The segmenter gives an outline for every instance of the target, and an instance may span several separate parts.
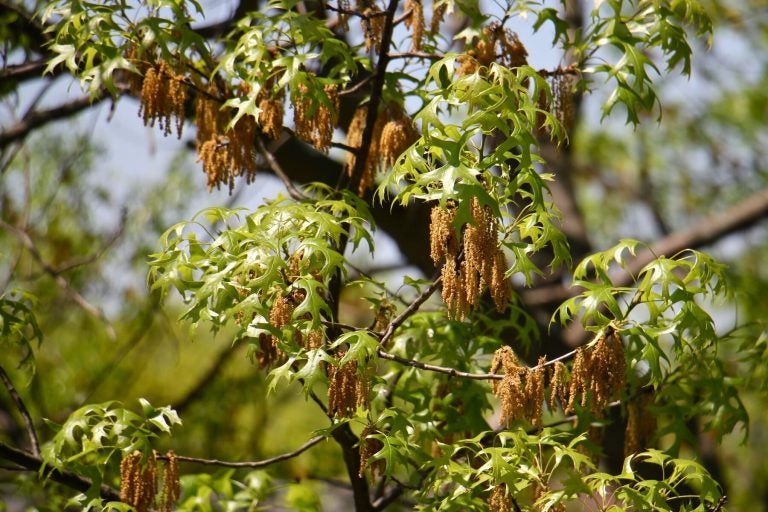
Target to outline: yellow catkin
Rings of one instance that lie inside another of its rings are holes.
[[[644,393],[627,404],[627,423],[624,442],[624,456],[627,457],[637,453],[646,447],[648,440],[652,437],[656,430],[657,426],[655,414],[651,414],[648,410],[648,406],[653,403],[653,395],[650,393]]]
[[[576,351],[572,367],[569,392],[569,400],[565,412],[567,415],[573,413],[577,398],[581,398],[581,407],[585,406],[587,398],[587,391],[589,387],[589,373],[590,369],[589,362],[589,354],[585,347],[579,347]]]
[[[625,385],[626,379],[626,366],[623,347],[620,337],[617,332],[613,331],[609,334],[602,336],[592,348],[589,367],[591,380],[589,388],[592,399],[592,413],[601,414],[611,401],[620,395]]]
[[[181,137],[184,122],[187,97],[187,88],[184,82],[184,77],[175,73],[166,61],[159,61],[146,70],[143,82],[140,99],[141,103],[139,114],[143,119],[145,125],[152,126],[156,124],[163,130],[165,135],[172,133],[174,126],[174,119],[177,136]]]
[[[542,412],[544,400],[545,376],[545,370],[543,366],[546,358],[542,357],[539,360],[536,368],[528,368],[526,376],[526,383],[525,387],[526,403],[525,417],[535,427],[541,426]]]
[[[345,32],[349,32],[349,26],[348,22],[349,18],[349,13],[351,9],[351,5],[349,0],[338,0],[337,5],[339,11],[337,15],[338,24],[339,28]]]
[[[178,469],[178,462],[175,454],[172,450],[167,452],[166,456],[166,460],[163,477],[163,487],[159,512],[173,512],[175,503],[179,499],[181,490],[180,483],[180,479]]]
[[[464,280],[461,271],[461,267],[454,258],[448,258],[442,268],[441,274],[442,278],[442,298],[447,308],[448,318],[460,320],[463,319],[469,314],[470,306],[464,286]]]
[[[362,11],[363,16],[361,22],[362,32],[363,30],[366,51],[374,50],[376,53],[380,53],[385,20],[383,13],[380,8],[374,4]]]
[[[423,5],[421,0],[406,0],[404,4],[404,11],[410,11],[410,15],[405,20],[405,26],[411,30],[412,40],[411,50],[417,52],[421,50],[425,24]]]
[[[360,445],[359,449],[360,457],[360,466],[358,476],[362,477],[367,469],[369,458],[379,452],[384,446],[380,440],[371,436],[376,433],[372,425],[366,425],[360,435]],[[372,475],[375,476],[383,473],[385,462],[382,458],[372,463],[370,467]]]
[[[568,406],[570,386],[569,385],[566,365],[559,361],[552,365],[549,379],[550,385],[550,390],[547,404],[550,411],[554,411],[557,406],[564,409]]]
[[[157,473],[156,458],[154,454],[148,457],[145,464],[141,465],[142,454],[138,450],[122,458],[120,467],[121,485],[120,500],[131,506],[138,512],[148,512],[153,504],[157,490]]]
[[[447,2],[433,1],[432,4],[432,14],[430,26],[430,32],[434,34],[439,33],[440,29],[440,25],[443,21],[447,8]]]
[[[515,32],[508,29],[504,29],[499,22],[494,22],[483,28],[482,34],[468,51],[459,57],[460,67],[456,70],[459,76],[475,73],[482,68],[490,66],[493,62],[498,62],[509,68],[515,68],[527,64],[527,51]]]
[[[404,152],[418,139],[418,135],[415,129],[412,121],[404,112],[401,108],[395,107],[391,107],[387,110],[390,112],[390,118],[383,125],[379,143],[381,160],[384,166],[391,166],[395,164],[400,155]]]
[[[119,73],[119,77],[123,79],[126,84],[131,95],[135,97],[141,97],[142,93],[144,77],[154,60],[154,56],[150,56],[149,60],[146,56],[142,56],[138,46],[134,43],[130,43],[126,48],[124,52],[124,56],[135,68],[137,72],[124,72],[124,69]]]
[[[492,265],[490,288],[491,296],[498,312],[502,312],[506,308],[509,303],[512,293],[511,283],[505,276],[507,269],[507,264],[506,259],[502,250],[497,248],[494,254]]]
[[[504,483],[493,488],[487,502],[489,512],[511,512],[514,510],[512,500],[508,494],[506,485]]]
[[[258,121],[262,131],[265,135],[274,140],[278,139],[282,132],[284,112],[284,104],[282,99],[269,98],[260,100],[259,105],[260,112]]]
[[[380,158],[380,143],[383,126],[383,116],[377,116],[372,135],[365,164],[361,175],[357,192],[362,196],[369,187],[374,183],[376,172]],[[368,112],[367,107],[359,107],[354,114],[347,131],[347,145],[355,149],[359,149],[362,145],[364,132],[366,124]],[[356,168],[357,158],[354,153],[350,152],[347,157],[346,171],[347,175],[351,176]]]
[[[353,417],[358,407],[368,408],[369,384],[358,376],[358,366],[356,361],[352,360],[342,365],[330,365],[328,372],[329,383],[328,394],[328,411],[331,416],[340,417]],[[339,361],[344,357],[344,351],[336,355]]]
[[[459,246],[459,241],[452,223],[455,218],[455,208],[451,205],[444,207],[436,206],[431,210],[430,225],[430,255],[436,266],[449,257],[454,257],[458,254]]]

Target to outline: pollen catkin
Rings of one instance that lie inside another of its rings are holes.
[[[358,361],[352,360],[342,365],[329,365],[328,374],[329,381],[328,396],[328,411],[331,416],[340,417],[353,417],[358,407],[368,408],[369,392],[369,384],[365,378],[361,379],[358,373]],[[345,352],[341,352],[337,355],[338,361],[344,358]]]
[[[489,512],[510,512],[514,511],[512,502],[509,496],[508,496],[506,484],[502,484],[493,488],[488,499],[488,508]]]
[[[372,436],[375,432],[374,428],[370,425],[366,425],[360,435],[360,445],[359,449],[360,455],[360,464],[358,476],[363,477],[368,464],[368,460],[382,449],[384,445],[380,440]],[[375,476],[383,473],[385,461],[381,459],[371,463],[371,474]]]
[[[375,122],[366,160],[359,183],[358,190],[358,194],[362,196],[369,187],[374,183],[376,172],[380,159],[380,143],[382,136],[383,125],[385,121],[383,116],[379,115]],[[347,132],[347,145],[355,149],[359,150],[362,145],[364,132],[366,124],[368,112],[368,107],[359,107],[355,112]],[[353,152],[349,152],[347,158],[346,171],[348,176],[352,176],[356,166],[357,158]]]
[[[627,457],[640,451],[646,447],[648,440],[652,437],[656,430],[657,426],[655,414],[650,414],[647,407],[654,402],[652,393],[644,393],[628,403],[627,410],[627,425],[625,434],[624,449],[624,456]]]
[[[124,57],[136,68],[136,72],[122,72],[126,70],[121,70],[120,76],[124,79],[132,96],[137,97],[141,97],[142,93],[144,77],[151,65],[146,59],[140,59],[139,45],[131,42],[126,48],[124,52]]]
[[[404,9],[407,13],[410,9],[411,13],[405,20],[405,27],[411,30],[412,40],[411,51],[417,52],[421,50],[425,24],[423,5],[421,0],[406,0],[404,4]]]
[[[565,409],[568,405],[569,401],[569,393],[570,387],[569,385],[566,365],[559,361],[552,365],[549,379],[550,387],[547,404],[550,411],[554,411],[558,404],[561,409]]]
[[[452,225],[455,219],[456,211],[451,203],[445,207],[436,206],[431,210],[430,225],[430,256],[436,266],[449,257],[455,257],[459,251],[459,241],[454,228]]]
[[[572,367],[569,392],[569,400],[565,412],[567,414],[573,413],[577,398],[580,398],[582,407],[586,406],[587,398],[587,391],[589,388],[589,374],[590,370],[589,355],[585,347],[579,347],[576,351]]]
[[[491,296],[498,312],[502,312],[509,303],[512,295],[512,290],[510,281],[506,278],[507,264],[506,259],[502,250],[497,248],[494,254],[492,268],[490,287]]]
[[[269,313],[269,323],[277,329],[281,329],[291,322],[294,306],[290,299],[281,295],[279,295],[274,301]],[[277,345],[279,341],[277,337],[273,336],[272,338],[273,344]]]
[[[179,498],[181,489],[180,484],[180,479],[178,469],[178,462],[175,454],[172,450],[167,452],[163,478],[163,484],[160,507],[160,512],[170,512],[174,509],[174,505]]]
[[[349,26],[348,22],[349,18],[349,13],[351,9],[351,5],[349,0],[338,0],[337,5],[339,10],[337,19],[339,28],[345,32],[349,32]]]
[[[526,398],[525,417],[535,427],[539,427],[541,423],[544,400],[544,390],[545,370],[543,366],[546,358],[542,357],[539,360],[536,368],[528,368],[526,375],[525,394]]]
[[[364,36],[365,48],[367,52],[373,49],[376,53],[380,53],[385,20],[383,13],[380,8],[375,5],[371,5],[362,12],[363,16],[361,22],[362,29]]]
[[[623,347],[620,337],[615,330],[609,334],[601,337],[593,347],[590,359],[590,390],[592,398],[592,412],[598,414],[602,412],[614,398],[618,397],[623,389],[626,381],[626,366]]]
[[[590,411],[596,415],[600,415],[614,398],[620,395],[625,385],[626,379],[626,363],[624,357],[623,345],[617,332],[613,331],[611,333],[601,336],[593,346],[587,347],[580,347],[576,352],[571,374],[570,395],[568,405],[565,412],[568,414],[573,412],[577,397],[579,397],[581,407],[590,406]]]
[[[146,463],[142,466],[141,462],[142,456],[141,452],[135,450],[133,453],[123,457],[120,466],[121,487],[120,496],[121,501],[135,508],[137,512],[148,512],[152,506],[156,493],[156,480],[157,474],[155,454],[148,457]]]
[[[282,98],[268,98],[260,100],[259,105],[260,111],[258,121],[262,131],[265,135],[274,140],[278,139],[282,133],[282,129],[284,113],[284,103]]]
[[[516,33],[503,27],[498,21],[490,24],[483,29],[481,37],[477,39],[473,47],[459,57],[460,67],[456,70],[459,76],[475,73],[482,67],[489,67],[493,62],[498,62],[508,68],[515,68],[527,64],[527,51],[519,39]]]
[[[141,91],[139,115],[147,126],[153,126],[157,124],[163,130],[165,135],[172,133],[175,119],[176,136],[181,137],[184,122],[187,97],[187,88],[184,82],[184,77],[173,72],[168,63],[161,60],[146,70]]]
[[[418,134],[413,124],[413,121],[409,118],[401,107],[394,105],[390,105],[386,111],[389,118],[383,125],[381,132],[379,145],[381,161],[384,166],[391,166],[395,164],[400,155],[408,149],[418,138]]]
[[[432,1],[432,14],[430,26],[430,32],[434,34],[439,33],[440,29],[440,25],[443,21],[447,8],[447,2],[443,1]]]

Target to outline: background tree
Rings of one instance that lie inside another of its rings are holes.
[[[5,46],[2,88],[9,115],[0,132],[2,161],[3,337],[4,429],[0,450],[10,498],[52,510],[86,505],[98,509],[200,509],[285,504],[295,509],[394,508],[525,510],[627,508],[723,510],[725,501],[755,510],[762,487],[760,463],[739,462],[729,433],[750,427],[759,440],[765,422],[747,418],[747,407],[765,391],[761,253],[765,248],[760,229],[733,239],[764,216],[768,202],[762,179],[765,100],[764,27],[759,5],[722,6],[695,1],[566,3],[560,9],[531,3],[504,4],[393,2],[386,3],[239,2],[221,21],[205,21],[212,6],[192,2],[1,4]],[[126,193],[105,180],[104,162],[86,138],[64,139],[45,125],[106,101],[138,111],[144,123],[181,139],[195,124],[193,147],[210,189],[224,188],[237,204],[256,176],[272,173],[285,189],[280,197],[241,212],[215,206],[175,226],[204,205],[182,155],[160,182]],[[49,94],[75,77],[87,95],[52,104]],[[394,272],[380,266],[382,255],[388,237],[401,255]],[[145,272],[149,253],[149,295],[125,271]],[[714,244],[729,267],[696,250]]]

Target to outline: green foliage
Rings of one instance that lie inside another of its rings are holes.
[[[56,432],[51,441],[43,446],[42,454],[45,464],[58,469],[67,470],[89,477],[92,485],[87,495],[91,500],[99,497],[99,487],[104,480],[110,481],[114,477],[122,455],[140,451],[145,457],[152,452],[153,440],[162,433],[170,434],[173,427],[181,424],[181,420],[175,411],[168,406],[156,408],[147,401],[141,398],[142,413],[138,414],[128,409],[122,408],[119,403],[111,402],[103,404],[85,406],[72,413],[62,425],[48,423]],[[45,467],[41,472],[45,475]]]
[[[8,363],[15,366],[25,373],[27,381],[31,380],[35,371],[35,361],[34,348],[42,343],[43,334],[37,322],[34,312],[35,298],[28,293],[16,292],[10,294],[9,299],[4,295],[0,295],[0,344],[3,356],[0,366],[4,366]]]

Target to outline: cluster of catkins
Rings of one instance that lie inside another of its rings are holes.
[[[161,512],[170,512],[180,495],[180,484],[177,460],[173,450],[166,453],[162,484],[159,488],[157,461],[157,456],[154,452],[143,461],[143,456],[141,452],[135,451],[130,454],[124,456],[120,465],[120,477],[121,481],[120,496],[121,501],[131,506],[138,512],[149,512],[157,502],[157,509]]]
[[[541,424],[542,407],[545,399],[550,411],[559,406],[567,414],[573,413],[576,405],[590,410],[592,414],[599,415],[621,394],[626,382],[626,366],[623,346],[619,334],[613,331],[599,337],[595,343],[577,349],[570,375],[563,363],[559,361],[548,365],[542,357],[534,368],[523,366],[510,347],[504,346],[496,351],[491,366],[491,374],[503,370],[504,379],[494,381],[492,389],[501,402],[501,420],[506,425],[518,419],[526,419],[536,426]],[[550,392],[545,394],[547,384]]]
[[[506,262],[503,252],[498,245],[498,222],[490,208],[473,198],[470,205],[471,220],[457,231],[456,221],[456,207],[452,204],[434,207],[431,213],[430,236],[430,255],[436,266],[442,262],[442,296],[451,318],[462,319],[466,317],[472,308],[476,307],[484,290],[488,288],[498,310],[502,311],[508,303],[511,293],[510,282],[505,278]]]

